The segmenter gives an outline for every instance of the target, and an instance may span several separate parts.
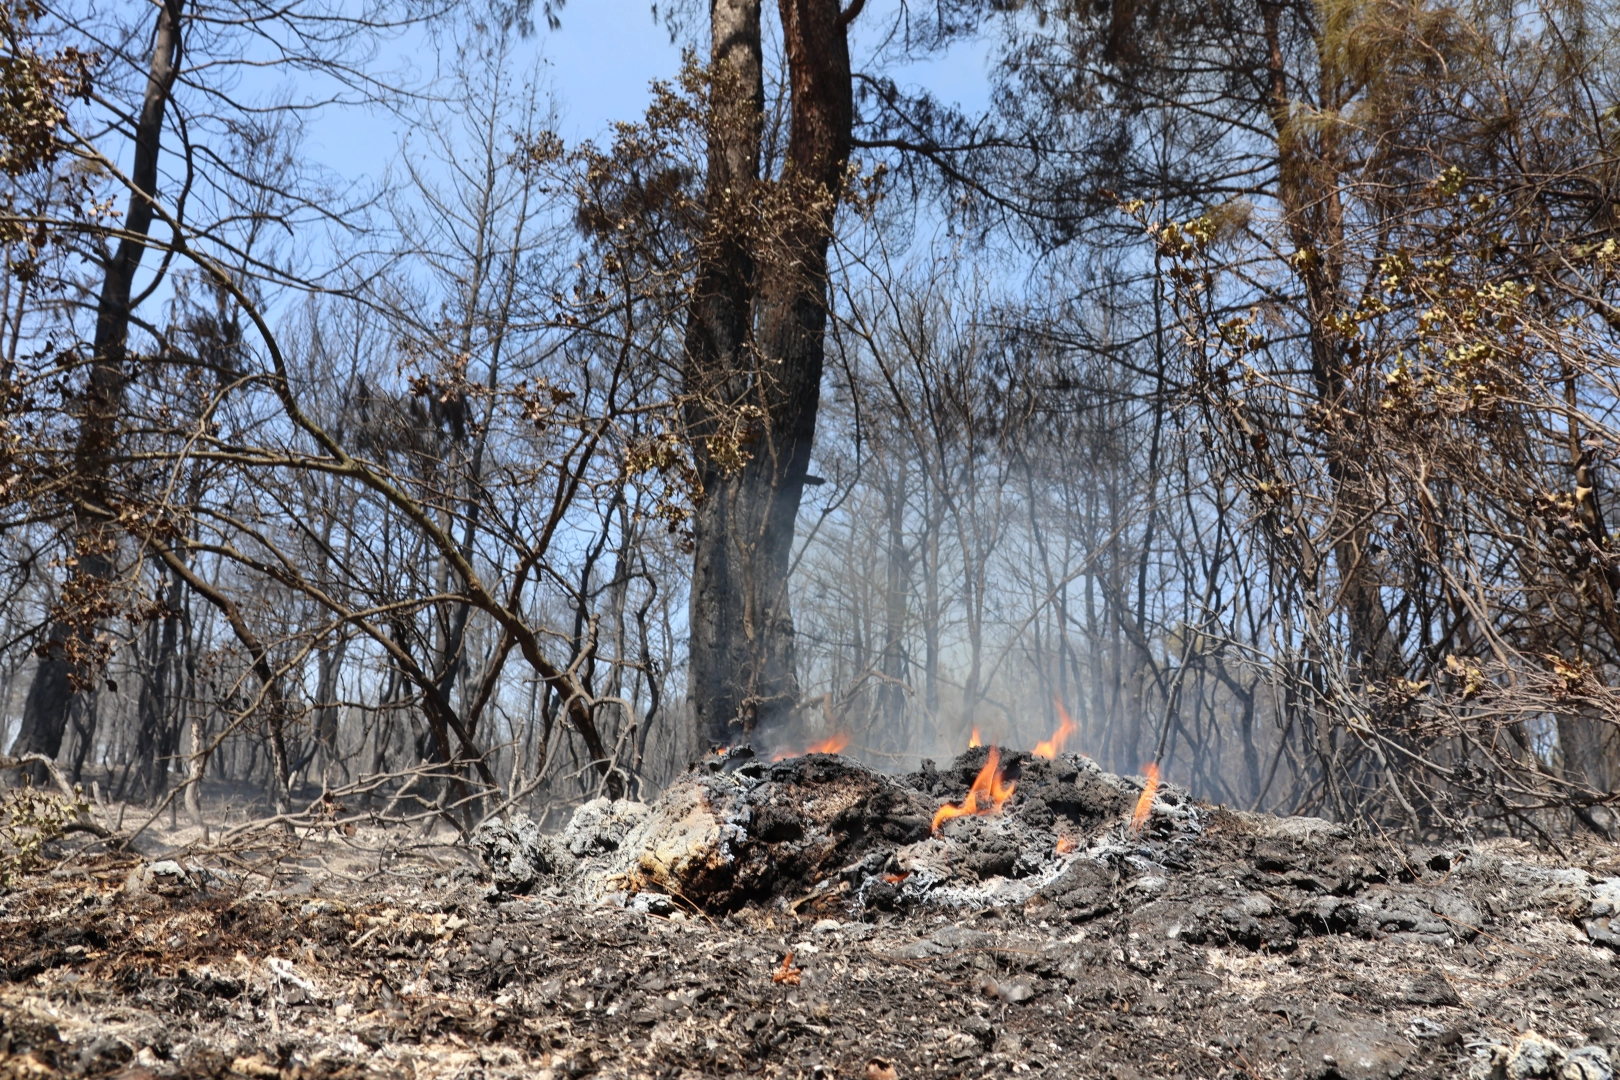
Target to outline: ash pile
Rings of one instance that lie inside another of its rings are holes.
[[[1174,785],[1106,773],[1088,757],[1059,753],[1049,757],[977,746],[942,769],[925,760],[920,771],[904,776],[883,775],[839,755],[815,753],[767,763],[744,747],[710,755],[650,804],[596,800],[581,807],[560,834],[544,835],[530,822],[490,823],[474,835],[499,895],[533,893],[609,902],[656,914],[681,909],[724,915],[746,906],[786,910],[801,916],[1054,903],[1087,918],[1110,905],[1119,882],[1136,879],[1159,880],[1190,867],[1194,848],[1212,816]]]

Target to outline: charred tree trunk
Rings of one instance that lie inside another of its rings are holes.
[[[140,687],[133,779],[135,797],[154,801],[161,798],[167,789],[170,763],[178,749],[180,721],[176,690],[178,681],[181,580],[176,576],[171,581],[162,616],[150,628],[151,659]]]
[[[324,757],[323,774],[335,766],[342,770],[345,782],[349,776],[347,760],[339,751],[339,724],[341,708],[337,700],[340,678],[349,640],[346,635],[340,635],[333,645],[319,653],[317,695],[315,722],[315,739]]]
[[[96,662],[95,624],[107,614],[115,570],[117,538],[102,517],[109,509],[109,473],[122,408],[133,283],[143,255],[153,215],[163,120],[180,61],[183,0],[164,0],[158,9],[149,73],[136,127],[132,185],[121,238],[107,265],[99,299],[90,373],[85,391],[74,465],[79,494],[73,573],[50,626],[24,707],[22,723],[11,753],[39,753],[53,758],[60,750],[82,665]]]
[[[826,256],[850,147],[853,105],[846,30],[860,3],[841,13],[835,0],[781,0],[780,13],[790,74],[791,126],[782,177],[766,187],[759,180],[763,101],[758,0],[716,0],[711,9],[714,88],[705,229],[687,331],[684,378],[689,396],[688,421],[705,493],[695,519],[696,548],[690,610],[690,691],[699,737],[717,745],[728,744],[789,713],[798,696],[787,582],[796,518],[806,478],[819,401],[827,315]],[[781,222],[769,238],[750,234],[750,225],[761,218]],[[770,214],[757,213],[758,201],[768,199]]]
[[[757,458],[735,473],[724,458],[726,419],[748,396],[751,369],[751,321],[755,277],[754,258],[745,232],[748,210],[760,181],[760,145],[764,105],[759,0],[713,0],[711,7],[711,124],[705,204],[705,229],[686,332],[683,379],[689,400],[686,417],[704,492],[694,518],[695,557],[689,614],[690,630],[689,691],[700,739],[720,746],[732,742],[734,726],[750,730],[755,716],[744,711],[757,682],[752,645],[756,636],[747,593],[752,561],[746,524],[736,519],[736,507],[753,507],[768,479],[758,475],[766,463]]]
[[[881,662],[883,682],[878,694],[881,729],[899,750],[909,745],[905,724],[908,669],[904,637],[906,629],[911,582],[911,558],[906,546],[904,521],[909,475],[906,459],[899,455],[893,475],[887,477],[884,489],[887,531],[886,589],[884,644]]]

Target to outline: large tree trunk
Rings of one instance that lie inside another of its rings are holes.
[[[753,368],[751,324],[756,269],[747,230],[751,204],[758,191],[764,103],[760,0],[711,0],[712,127],[709,140],[704,233],[686,333],[683,379],[688,396],[687,421],[704,491],[694,519],[695,555],[689,614],[690,636],[689,690],[699,737],[719,746],[732,741],[734,724],[751,730],[756,714],[744,704],[761,690],[754,649],[759,621],[748,584],[757,578],[755,571],[757,510],[770,486],[766,462],[755,456],[740,471],[730,472],[724,452],[728,420],[749,397]]]
[[[759,153],[763,116],[759,9],[754,0],[715,0],[712,10],[715,120],[710,142],[705,234],[687,334],[685,378],[690,400],[688,419],[705,491],[695,522],[696,549],[691,604],[690,692],[699,735],[717,746],[748,738],[756,727],[784,718],[798,700],[792,621],[787,586],[796,519],[808,469],[818,406],[827,316],[827,251],[850,148],[853,102],[846,29],[860,2],[842,14],[835,0],[780,0],[780,13],[790,76],[791,124],[783,175],[766,190],[759,187]],[[747,230],[760,199],[778,230],[767,238],[752,237]]]
[[[144,239],[152,223],[163,119],[180,60],[182,0],[165,0],[158,8],[151,61],[136,129],[132,185],[121,239],[107,265],[99,299],[90,373],[85,392],[74,466],[80,495],[73,571],[47,635],[24,707],[22,723],[11,754],[39,753],[52,758],[59,752],[76,689],[75,674],[96,663],[96,623],[110,611],[110,592],[115,574],[117,538],[99,514],[108,507],[108,477],[122,410],[133,282],[145,249]]]

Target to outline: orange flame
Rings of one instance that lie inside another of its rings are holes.
[[[850,744],[850,736],[844,732],[839,732],[827,739],[806,747],[805,753],[819,753],[836,754],[841,752]]]
[[[1159,769],[1157,763],[1149,763],[1142,769],[1147,781],[1136,804],[1130,825],[1130,830],[1133,834],[1140,833],[1150,814],[1159,783]]]
[[[999,814],[1016,789],[1016,782],[1006,782],[999,767],[999,748],[991,746],[985,765],[976,777],[965,800],[960,804],[946,803],[939,808],[932,821],[932,832],[937,834],[945,822],[956,817],[972,815],[991,816]]]
[[[844,732],[840,732],[824,740],[810,745],[801,750],[782,749],[773,754],[771,761],[776,762],[789,758],[814,753],[823,753],[836,754],[842,752],[851,742],[849,734]]]
[[[1062,750],[1065,740],[1077,731],[1077,727],[1060,701],[1053,699],[1060,719],[1060,725],[1050,740],[1039,742],[1031,754],[1036,757],[1052,759]]]
[[[1055,853],[1060,855],[1074,852],[1078,846],[1077,841],[1071,836],[1063,835],[1058,838],[1055,848]]]
[[[973,727],[970,738],[969,748],[979,748],[982,744],[979,728]]]

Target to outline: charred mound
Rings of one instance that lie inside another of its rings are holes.
[[[819,754],[766,763],[739,749],[708,759],[650,805],[596,800],[583,806],[559,835],[543,836],[528,822],[486,825],[475,837],[499,890],[521,894],[541,886],[603,898],[624,898],[640,908],[659,908],[672,899],[717,913],[803,894],[821,884],[838,868],[885,865],[894,850],[927,837],[933,807],[924,794],[892,777],[879,774],[837,755]]]
[[[986,768],[990,748],[973,748],[942,768],[927,760],[911,775],[886,776],[837,755],[818,754],[767,763],[743,749],[707,758],[650,804],[597,800],[582,807],[560,834],[542,835],[530,822],[490,823],[473,836],[495,882],[492,899],[527,893],[600,901],[657,914],[682,909],[723,915],[749,906],[803,916],[874,917],[881,912],[970,911],[1017,906],[1048,921],[1079,925],[1110,916],[1135,938],[1288,953],[1304,937],[1329,935],[1447,945],[1473,941],[1492,917],[1491,904],[1519,889],[1568,888],[1568,909],[1589,941],[1620,948],[1620,881],[1582,874],[1554,881],[1535,865],[1506,858],[1489,844],[1417,852],[1317,819],[1242,813],[1198,803],[1173,784],[1158,785],[1136,829],[1130,822],[1146,781],[1107,773],[1087,757],[1061,754],[1049,760],[1014,751],[1000,758],[1001,776],[1014,790],[999,812],[962,816],[930,828],[938,807],[963,802]]]
[[[490,824],[474,836],[498,886],[489,897],[505,910],[516,891],[544,904],[583,900],[677,920],[692,911],[728,926],[810,922],[824,944],[874,934],[921,935],[883,955],[894,962],[956,971],[974,998],[1088,1016],[1098,1033],[1116,1029],[1128,1014],[1156,1030],[1186,1023],[1223,1033],[1206,1044],[1212,1056],[1231,1052],[1234,1075],[1363,1078],[1455,1075],[1613,1080],[1605,1041],[1611,1029],[1592,1017],[1619,1004],[1620,856],[1607,848],[1580,867],[1557,864],[1519,842],[1500,840],[1421,849],[1317,819],[1243,813],[1194,801],[1182,788],[1107,773],[1086,757],[1061,754],[1051,759],[976,747],[942,768],[929,761],[909,776],[886,776],[830,754],[764,764],[743,750],[706,759],[649,805],[600,801],[582,807],[561,833],[543,837],[527,823]],[[788,946],[772,979],[798,985],[812,974],[789,966],[818,947],[808,939]],[[1499,954],[1524,969],[1500,980],[1481,976]],[[1250,1053],[1274,1060],[1276,1072],[1256,1071]],[[1116,1062],[1124,1052],[1103,1039],[1100,1053]],[[941,806],[982,811],[936,818]],[[1529,1030],[1560,1031],[1560,1043]]]

